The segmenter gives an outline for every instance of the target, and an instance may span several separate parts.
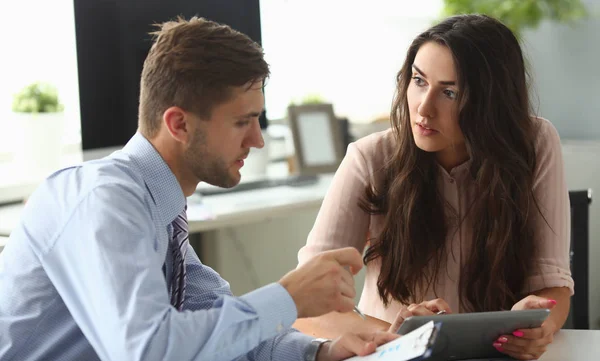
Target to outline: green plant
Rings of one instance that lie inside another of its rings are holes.
[[[546,19],[558,22],[571,24],[580,19],[585,18],[588,14],[586,7],[580,0],[444,0],[443,16],[462,14],[476,13],[483,14],[493,17],[501,21],[511,29],[519,39],[523,30],[527,28],[535,28],[539,25],[541,21]]]
[[[320,104],[325,102],[325,100],[321,95],[317,94],[308,94],[302,98],[301,104]]]
[[[58,97],[58,93],[55,87],[49,84],[40,82],[36,82],[27,86],[14,96],[12,108],[13,111],[19,113],[50,113],[61,112],[64,107],[60,102]]]
[[[304,105],[311,104],[321,104],[326,103],[326,101],[324,97],[316,93],[310,93],[305,95],[299,100],[296,98],[292,99],[288,104],[288,106]]]

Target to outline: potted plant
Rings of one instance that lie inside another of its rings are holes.
[[[587,10],[584,4],[579,0],[489,0],[485,1],[479,0],[444,0],[443,16],[461,14],[478,13],[487,15],[495,18],[501,21],[512,30],[519,39],[523,30],[537,28],[540,22],[547,19],[553,21],[570,24],[587,16]]]
[[[59,99],[57,89],[49,83],[36,82],[25,87],[14,96],[12,108],[19,134],[18,148],[15,153],[16,163],[22,174],[22,178],[29,179],[41,179],[59,167],[62,147],[62,139],[64,131],[64,123],[63,106]]]

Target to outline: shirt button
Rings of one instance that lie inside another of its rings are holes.
[[[280,323],[279,323],[276,328],[277,333],[278,332],[281,332],[283,329],[283,325]]]
[[[449,181],[449,183],[452,183],[450,184],[454,183],[454,179],[452,178],[450,178]]]

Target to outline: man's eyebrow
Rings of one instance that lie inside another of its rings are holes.
[[[421,75],[426,78],[427,78],[426,74],[414,64],[412,64],[412,67]],[[454,80],[450,81],[440,81],[437,83],[444,85],[456,85],[456,81],[452,81]]]
[[[245,118],[258,117],[265,111],[263,110],[259,112],[251,112],[237,116],[240,118]]]

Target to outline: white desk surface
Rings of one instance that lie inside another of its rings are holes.
[[[555,336],[554,341],[548,348],[546,352],[542,356],[538,361],[595,361],[600,360],[600,330],[561,330]],[[504,359],[495,359],[491,360],[487,359],[467,360],[471,361],[515,361],[511,357]]]
[[[538,360],[543,361],[569,361],[600,360],[600,330],[560,330],[555,336],[554,342],[549,346],[547,352]]]
[[[320,175],[317,183],[296,187],[284,186],[241,192],[229,193],[205,197],[200,201],[200,196],[194,195],[188,198],[188,220],[190,233],[209,231],[245,224],[262,222],[271,219],[286,216],[299,210],[310,209],[318,209],[330,185],[333,174]],[[23,204],[14,204],[0,207],[0,236],[8,236],[17,225],[24,206]],[[206,219],[206,211],[214,216],[210,219]]]

